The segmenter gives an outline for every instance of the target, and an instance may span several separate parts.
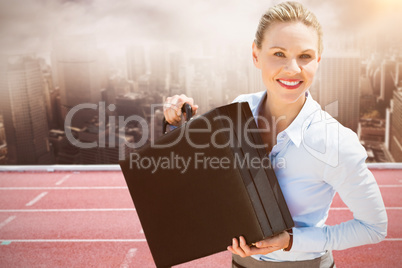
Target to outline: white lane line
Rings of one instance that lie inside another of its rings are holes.
[[[47,242],[51,243],[55,242],[72,243],[91,242],[89,243],[104,242],[146,242],[146,239],[0,239],[0,242],[3,243],[19,242],[22,243],[47,243]],[[384,241],[402,241],[402,238],[385,238]]]
[[[92,243],[99,242],[146,242],[146,239],[0,239],[1,244],[2,243],[6,242],[11,242],[32,243],[36,243],[65,242],[75,243],[82,242],[88,242]]]
[[[47,192],[43,192],[40,194],[32,200],[25,205],[26,206],[31,206],[33,205],[41,199],[46,195],[47,195]]]
[[[136,209],[134,208],[84,208],[82,209],[0,209],[0,213],[12,213],[39,212],[125,212],[125,211],[129,212],[136,211]],[[341,211],[345,210],[349,210],[349,208],[345,207],[331,207],[330,210]],[[402,210],[402,207],[386,207],[386,210]],[[140,233],[143,233],[143,230],[141,230]]]
[[[385,238],[384,241],[402,241],[402,238]]]
[[[96,186],[90,187],[84,186],[82,187],[0,187],[0,190],[96,190],[103,189],[107,190],[120,189],[129,189],[125,186]]]
[[[128,268],[131,263],[133,258],[134,258],[135,254],[136,254],[137,248],[131,248],[127,253],[123,262],[120,266],[120,268]]]
[[[113,190],[128,189],[127,186],[75,186],[77,187],[71,186],[73,187],[0,187],[0,190]],[[380,188],[398,188],[402,187],[402,185],[379,185]]]
[[[4,227],[6,225],[12,221],[17,217],[15,216],[11,216],[7,218],[7,219],[0,223],[0,229]]]
[[[0,209],[0,213],[3,212],[7,213],[26,212],[104,212],[123,211],[136,211],[136,209],[134,208],[90,208],[88,209]]]
[[[68,179],[72,174],[67,174],[69,175],[66,175],[60,180],[55,183],[55,185],[60,185]]]
[[[0,209],[0,213],[12,213],[39,212],[125,212],[125,211],[129,212],[136,211],[136,209],[134,208],[85,208],[81,209],[77,208],[78,209]],[[334,210],[338,211],[349,210],[349,208],[345,207],[331,207],[330,210]],[[386,210],[402,210],[402,207],[386,207]],[[143,233],[143,230],[140,230],[140,233]]]
[[[128,189],[128,187],[126,186],[73,186],[71,187],[0,187],[0,190],[111,190]],[[402,185],[379,185],[379,188],[401,188],[402,186]]]
[[[351,210],[347,207],[331,207],[330,210]],[[402,210],[402,207],[385,207],[386,210]]]

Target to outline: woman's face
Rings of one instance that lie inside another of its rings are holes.
[[[318,53],[318,35],[314,28],[305,25],[299,22],[290,22],[288,23],[278,22],[271,25],[265,33],[263,41],[259,50],[253,42],[253,53],[254,63],[257,68],[261,69],[263,81],[268,93],[268,97],[276,103],[288,104],[297,102],[304,103],[304,93],[311,85],[321,57]]]

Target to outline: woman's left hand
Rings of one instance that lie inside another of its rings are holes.
[[[245,238],[242,236],[240,236],[239,241],[234,237],[232,241],[232,246],[228,246],[227,249],[234,254],[236,254],[242,257],[245,257],[258,254],[266,255],[266,254],[289,247],[290,236],[288,232],[285,231],[275,236],[270,237],[255,243],[255,246],[251,246],[247,245]]]

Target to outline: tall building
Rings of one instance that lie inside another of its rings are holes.
[[[389,150],[393,157],[396,162],[402,162],[402,88],[398,89],[400,90],[394,91],[393,96],[393,105],[391,105],[391,120],[389,143]]]
[[[396,63],[395,78],[395,86],[398,87],[398,85],[402,85],[402,59],[401,59]]]
[[[183,72],[185,69],[183,68],[184,62],[184,57],[182,53],[183,52],[172,52],[169,57],[170,59],[170,84],[180,85],[184,85],[184,81]]]
[[[106,87],[107,78],[103,60],[99,50],[96,48],[96,40],[91,36],[68,36],[70,37],[60,38],[55,40],[52,55],[52,61],[54,80],[54,84],[60,88],[60,95],[62,110],[62,115],[64,120],[69,111],[78,104],[89,103],[98,104],[101,99],[101,90]],[[85,123],[91,120],[93,116],[98,113],[92,109],[84,109],[76,113],[72,121],[72,126],[82,128]]]
[[[214,104],[211,100],[214,94],[218,93],[215,87],[214,81],[214,77],[213,60],[211,57],[194,57],[189,60],[189,63],[186,69],[186,92],[183,93],[193,98],[195,102],[199,107],[198,114],[201,114],[206,112],[212,108],[215,108]],[[215,92],[212,94],[210,93]]]
[[[53,125],[49,126],[50,129],[63,129],[64,125],[64,122],[62,114],[62,108],[60,94],[60,90],[59,88],[55,88],[54,90],[50,92],[50,98],[52,111],[51,112],[53,116]]]
[[[2,116],[0,116],[0,165],[4,165],[7,164],[7,147],[5,135],[4,126]]]
[[[342,55],[338,56],[334,55],[322,59],[318,75],[318,86],[319,94],[318,101],[322,107],[339,121],[340,123],[356,132],[359,120],[359,90],[360,68],[360,58],[356,55],[351,54],[346,56]]]
[[[198,112],[198,114],[202,114],[206,112],[211,108],[210,105],[209,90],[208,81],[205,76],[197,72],[191,80],[191,82],[188,91],[188,96],[191,96],[196,102],[199,107]]]
[[[360,76],[360,114],[363,116],[368,113],[372,112],[376,107],[376,105],[377,97],[373,94],[373,90],[372,85],[370,79],[364,74]]]
[[[3,118],[4,117],[0,116],[0,145],[5,144],[6,144],[6,140],[4,127]]]
[[[139,77],[137,85],[138,85],[138,90],[133,92],[136,92],[140,94],[144,94],[150,93],[150,75],[143,75]]]
[[[396,66],[396,62],[391,60],[384,60],[381,64],[381,76],[380,91],[380,95],[379,99],[383,102],[385,107],[389,107],[390,105],[390,100],[392,99],[393,95],[393,91],[396,89],[394,81]]]
[[[5,144],[1,144],[0,147],[0,165],[6,165],[8,163],[7,156],[7,145]]]
[[[169,62],[169,55],[167,46],[160,44],[161,45],[154,46],[150,48],[149,58],[150,68],[150,90],[152,94],[156,92],[165,95],[168,91],[169,86],[167,82],[169,78],[170,67]]]
[[[43,78],[38,59],[30,56],[20,56],[9,58],[7,62],[3,62],[3,70],[0,75],[0,106],[2,110],[8,155],[8,164],[28,165],[33,164],[52,164],[53,160],[50,149],[48,137],[48,129],[45,104]]]
[[[138,90],[138,84],[139,78],[143,75],[147,73],[146,62],[146,56],[144,47],[136,45],[131,45],[126,48],[127,71],[127,78],[132,81],[133,81],[134,85],[134,91],[137,92]]]

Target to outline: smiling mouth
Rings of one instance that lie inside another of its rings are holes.
[[[277,82],[283,87],[289,89],[295,89],[299,87],[303,82],[304,81],[299,80],[295,80],[291,81],[287,80],[277,79]]]

